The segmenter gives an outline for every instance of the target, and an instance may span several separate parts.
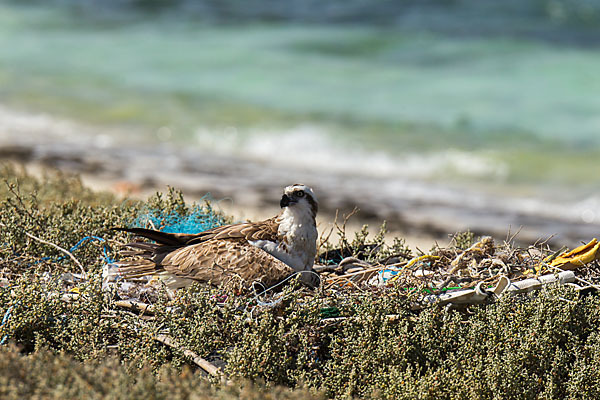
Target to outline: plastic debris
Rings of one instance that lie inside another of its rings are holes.
[[[568,252],[558,252],[548,257],[550,249],[542,246],[525,248],[516,248],[506,243],[497,246],[491,237],[484,237],[466,249],[454,247],[433,249],[430,254],[421,255],[399,262],[397,258],[386,265],[387,258],[380,262],[368,262],[349,256],[337,265],[318,266],[314,268],[321,273],[326,290],[337,291],[356,290],[369,291],[379,291],[393,285],[411,292],[420,291],[424,294],[414,305],[415,309],[423,308],[435,303],[443,305],[452,304],[456,306],[485,303],[491,299],[510,294],[523,293],[540,289],[548,284],[569,285],[578,290],[590,289],[600,290],[600,264],[596,260],[600,260],[600,243],[595,239],[585,245]]]
[[[524,293],[540,289],[546,285],[554,283],[566,284],[575,282],[576,278],[574,272],[570,271],[565,271],[558,274],[550,274],[535,278],[527,279],[515,282],[511,282],[509,278],[505,276],[501,276],[494,288],[486,289],[483,282],[478,283],[476,287],[472,289],[457,290],[449,293],[445,293],[437,295],[428,295],[423,297],[420,302],[414,305],[412,309],[419,309],[429,304],[438,303],[442,305],[451,303],[456,305],[479,304],[487,301],[489,297],[494,297],[498,298],[507,294],[511,294]]]
[[[163,288],[168,291],[165,285],[162,284],[161,280],[153,276],[144,276],[133,279],[124,279],[119,273],[119,266],[116,264],[107,264],[103,267],[102,274],[102,287],[103,291],[116,295],[119,299],[126,300],[135,300],[149,302],[153,302],[159,297],[159,291]]]
[[[134,227],[148,227],[170,233],[186,233],[195,234],[224,224],[228,221],[222,215],[216,212],[208,205],[195,205],[190,210],[183,214],[174,211],[168,212],[156,209],[147,209],[140,213],[132,225]]]
[[[569,270],[581,267],[599,258],[600,254],[597,252],[600,248],[600,242],[595,238],[586,244],[578,247],[568,252],[564,252],[551,261],[550,266],[558,267],[564,270]]]

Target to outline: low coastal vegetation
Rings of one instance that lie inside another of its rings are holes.
[[[197,285],[174,296],[161,292],[152,299],[152,313],[117,307],[115,297],[102,288],[102,270],[106,263],[119,258],[119,245],[127,240],[123,233],[109,230],[117,226],[130,226],[141,214],[152,208],[184,215],[201,209],[225,222],[230,220],[214,211],[208,203],[190,205],[175,189],[143,201],[121,199],[85,188],[77,177],[54,173],[38,179],[17,168],[5,165],[1,170],[4,181],[0,189],[0,398],[13,399],[28,397],[49,398],[258,399],[361,398],[418,399],[511,398],[600,398],[600,298],[592,292],[578,291],[568,287],[549,287],[531,294],[507,296],[483,306],[452,310],[434,305],[415,312],[413,305],[422,288],[398,284],[366,290],[309,291],[292,283],[284,288],[281,300],[267,305],[253,293]],[[370,239],[365,230],[354,238],[322,239],[320,256],[328,258],[345,251],[368,262],[393,255],[404,260],[412,256],[399,239],[390,246],[383,245],[384,230]],[[221,373],[208,375],[196,364],[199,357],[220,368]],[[477,239],[468,234],[457,236],[453,246],[467,248]],[[73,282],[65,291],[65,281]]]

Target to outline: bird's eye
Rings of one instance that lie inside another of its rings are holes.
[[[302,198],[300,197],[304,197],[305,193],[305,192],[301,190],[296,192],[296,196]]]

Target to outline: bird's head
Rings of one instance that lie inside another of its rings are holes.
[[[298,209],[298,211],[305,210],[315,217],[318,211],[318,203],[313,191],[311,188],[303,184],[295,184],[286,187],[280,202],[280,206],[283,208],[288,207]]]

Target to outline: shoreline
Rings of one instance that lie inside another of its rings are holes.
[[[169,186],[182,190],[188,200],[196,200],[209,193],[224,205],[224,210],[238,219],[258,219],[276,214],[281,188],[293,183],[303,182],[315,188],[319,201],[321,221],[332,220],[337,210],[341,215],[350,213],[355,207],[361,211],[355,218],[358,230],[365,222],[376,231],[385,219],[389,231],[399,237],[412,238],[428,249],[436,240],[443,244],[453,233],[469,230],[478,236],[489,235],[501,241],[519,230],[515,243],[527,245],[551,237],[550,245],[573,247],[600,234],[600,201],[596,197],[576,203],[561,203],[551,198],[521,198],[454,188],[398,177],[343,173],[322,168],[311,169],[288,165],[280,160],[276,162],[208,153],[192,147],[184,148],[167,143],[152,145],[134,142],[127,134],[122,141],[114,133],[43,115],[33,115],[0,107],[0,162],[12,162],[41,170],[52,168],[81,175],[87,186],[111,191],[121,195],[146,196]],[[594,223],[583,221],[586,211]]]
[[[126,181],[102,178],[89,173],[77,173],[84,186],[96,192],[103,191],[111,193],[121,199],[131,198],[144,201],[157,192],[164,192],[168,186],[143,186]],[[257,204],[242,204],[228,197],[220,198],[211,196],[211,205],[228,216],[234,217],[234,221],[256,221],[269,218],[277,214],[281,210],[277,205],[271,204],[261,206]],[[443,245],[451,241],[450,234],[443,236],[436,236],[425,233],[411,233],[395,229],[388,229],[385,241],[391,243],[395,237],[404,239],[408,247],[414,251],[427,251],[437,243]],[[362,229],[363,225],[369,225],[369,237],[374,236],[379,230],[383,221],[372,218],[362,218],[360,211],[348,219],[346,226],[346,233],[350,239]],[[337,233],[335,226],[336,215],[328,210],[317,214],[317,226],[319,233],[319,237],[330,232],[334,243],[336,243]],[[26,164],[18,163],[31,175],[40,177],[47,172],[47,166],[35,162]],[[182,190],[187,202],[200,202],[204,196]],[[338,214],[338,222],[340,226],[343,221],[343,214]]]
[[[180,186],[173,182],[166,182],[153,180],[133,181],[120,176],[110,176],[95,173],[92,168],[59,168],[56,164],[37,161],[26,162],[14,158],[8,162],[23,166],[27,172],[41,177],[49,168],[77,174],[84,185],[94,191],[107,191],[123,199],[130,198],[145,200],[157,191],[164,192],[169,185],[182,191],[187,201],[191,202],[198,201],[208,195],[217,209],[239,221],[267,219],[280,211],[277,203],[282,186],[261,187],[252,192],[244,191],[244,197],[238,196],[233,189],[228,196],[226,190],[218,187],[208,187],[204,190],[191,186]],[[422,224],[406,224],[401,221],[386,218],[369,209],[365,211],[360,210],[348,220],[346,232],[351,239],[365,224],[369,226],[370,237],[376,234],[384,220],[387,226],[386,240],[391,241],[394,237],[403,238],[410,249],[427,251],[436,244],[447,245],[455,233],[469,230],[477,236],[492,236],[498,241],[506,240],[511,235],[517,233],[518,228],[474,229],[467,227],[463,229],[453,229],[453,219],[433,221],[423,220]],[[331,208],[326,194],[318,192],[322,206],[317,219],[319,233],[329,232],[333,228],[333,238],[335,238],[334,220],[337,212],[339,225],[343,222],[343,217],[351,212],[354,208]],[[536,231],[521,228],[514,240],[517,244],[528,245],[548,239],[548,237],[536,236]],[[580,244],[574,240],[564,241],[552,239],[547,242],[555,246],[574,246]],[[598,235],[590,231],[589,239]],[[3,157],[0,162],[7,162]]]

